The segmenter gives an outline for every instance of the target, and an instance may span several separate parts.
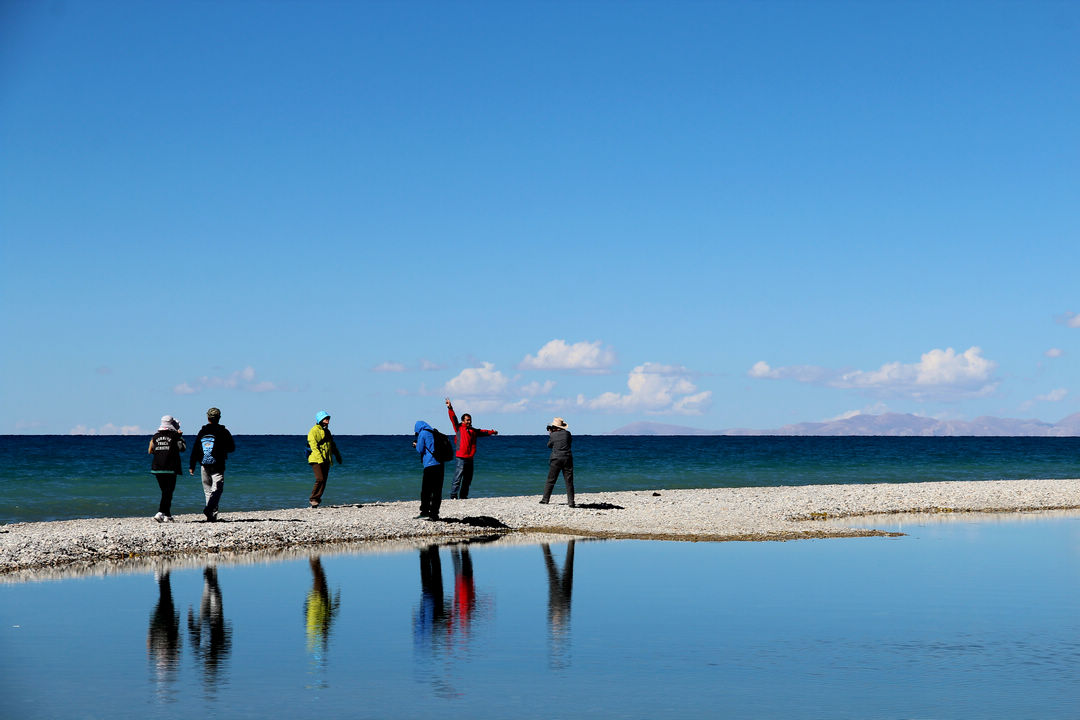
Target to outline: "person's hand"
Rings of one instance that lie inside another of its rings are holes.
[[[194,470],[189,468],[189,475],[194,475]]]
[[[448,408],[452,408],[452,404],[449,398],[447,398],[449,397],[445,398],[445,403]]]

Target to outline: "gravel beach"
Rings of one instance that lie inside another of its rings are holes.
[[[550,505],[539,505],[539,495],[443,501],[441,521],[415,519],[418,502],[396,502],[237,512],[222,512],[220,521],[208,524],[201,515],[178,515],[175,523],[157,523],[149,517],[86,519],[39,523],[15,523],[0,527],[0,574],[100,561],[280,549],[321,544],[398,540],[441,540],[499,533],[540,533],[595,537],[710,541],[768,541],[891,534],[874,528],[871,517],[865,523],[831,523],[842,518],[902,513],[1007,512],[1080,509],[1080,479],[810,486],[578,493],[576,509],[567,507],[564,496],[554,495]]]

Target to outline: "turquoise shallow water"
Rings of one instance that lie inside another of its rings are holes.
[[[672,437],[578,436],[573,439],[578,492],[645,489],[1044,478],[1080,478],[1080,438],[871,438],[849,437]],[[153,515],[159,491],[149,471],[148,437],[98,436],[0,436],[0,522],[97,517]],[[236,453],[229,459],[222,511],[304,507],[313,481],[301,436],[239,436]],[[335,504],[414,499],[419,495],[420,464],[410,436],[338,436],[346,464],[332,469],[324,502]],[[500,436],[480,439],[472,496],[539,495],[547,472],[546,436]],[[202,510],[203,496],[198,477],[182,476],[173,502],[176,514]]]
[[[780,543],[689,543],[633,541],[581,541],[519,546],[480,541],[381,553],[334,553],[256,564],[157,565],[157,571],[0,585],[0,715],[16,718],[356,717],[361,718],[967,718],[1076,718],[1080,705],[1080,517],[1038,515],[903,525],[906,537],[817,540]]]

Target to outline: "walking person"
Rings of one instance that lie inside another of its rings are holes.
[[[422,483],[420,498],[420,511],[416,519],[426,518],[431,521],[438,520],[445,474],[443,463],[436,458],[434,430],[424,421],[417,421],[414,426],[414,432],[417,438],[413,445],[421,456],[423,467]]]
[[[148,454],[153,455],[151,470],[157,481],[161,493],[158,511],[152,518],[158,522],[173,522],[171,503],[175,489],[177,476],[182,473],[182,462],[180,453],[187,450],[178,421],[170,415],[166,415],[161,418],[160,427],[149,442]]]
[[[549,439],[547,445],[551,450],[547,480],[541,504],[548,504],[553,489],[560,471],[562,471],[566,487],[568,506],[572,508],[576,507],[574,492],[572,442],[572,437],[565,420],[556,416],[548,427]]]
[[[321,503],[333,457],[339,465],[343,464],[342,458],[331,433],[329,429],[330,416],[326,411],[321,411],[316,414],[316,422],[307,435],[307,440],[310,451],[307,462],[312,466],[315,481],[309,500],[310,508],[317,508]]]
[[[208,422],[199,430],[189,463],[189,474],[194,475],[195,465],[201,465],[201,478],[206,502],[203,512],[208,522],[218,521],[218,508],[223,489],[227,455],[236,449],[233,437],[227,428],[220,424],[221,412],[218,408],[212,406],[207,412]]]
[[[473,475],[476,446],[476,439],[480,436],[493,436],[499,433],[495,430],[480,429],[472,427],[472,416],[468,413],[463,413],[460,424],[449,398],[445,398],[450,420],[455,431],[457,448],[455,455],[456,466],[449,499],[467,499]]]

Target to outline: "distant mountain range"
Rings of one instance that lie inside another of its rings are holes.
[[[861,414],[833,421],[799,423],[768,430],[739,429],[709,430],[651,422],[635,422],[612,431],[607,435],[644,435],[659,436],[682,435],[750,435],[811,436],[1000,436],[1057,437],[1080,436],[1080,413],[1075,413],[1056,423],[1049,423],[1041,421],[983,416],[970,421],[941,420],[909,414],[887,413],[879,415]]]

